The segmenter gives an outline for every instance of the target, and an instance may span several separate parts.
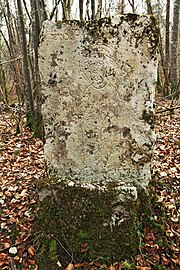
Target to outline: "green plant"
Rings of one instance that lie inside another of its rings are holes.
[[[79,238],[82,239],[82,240],[87,238],[88,237],[88,233],[86,231],[82,230],[80,230],[78,234]]]
[[[158,264],[155,268],[157,270],[166,270],[166,266],[163,266]]]
[[[126,261],[123,262],[123,267],[126,269],[133,269],[132,266],[132,264]]]
[[[15,150],[14,153],[14,155],[18,156],[20,154],[20,150]]]

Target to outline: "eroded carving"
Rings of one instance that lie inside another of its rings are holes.
[[[43,85],[43,92],[46,97],[43,111],[45,122],[45,130],[47,138],[45,148],[46,158],[52,173],[59,174],[62,179],[70,178],[85,181],[113,181],[130,183],[136,186],[146,186],[149,180],[149,170],[151,155],[151,149],[154,141],[152,111],[152,104],[154,92],[155,69],[156,59],[151,56],[155,45],[149,39],[155,37],[150,20],[147,16],[132,18],[119,16],[111,21],[103,20],[99,22],[87,23],[69,22],[57,25],[46,23],[46,37],[41,44],[40,55],[42,60],[41,69]]]

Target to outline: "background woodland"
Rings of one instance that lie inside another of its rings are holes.
[[[179,77],[180,57],[179,53],[180,43],[180,33],[179,20],[180,0],[166,0],[162,1],[158,0],[120,0],[118,1],[106,0],[33,0],[29,1],[21,0],[0,0],[0,100],[7,105],[19,104],[19,115],[16,119],[17,125],[17,134],[19,129],[19,125],[21,118],[23,108],[27,118],[27,124],[34,133],[35,137],[43,138],[43,130],[41,112],[41,105],[42,101],[41,94],[41,85],[38,64],[38,52],[39,38],[42,25],[45,20],[53,20],[53,21],[74,19],[85,20],[96,20],[102,17],[111,16],[115,14],[136,13],[148,14],[156,18],[157,29],[159,29],[160,36],[159,49],[159,64],[157,78],[157,91],[161,93],[164,97],[173,98],[179,98]]]

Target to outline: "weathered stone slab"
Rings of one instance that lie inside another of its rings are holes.
[[[77,207],[86,209],[92,200],[88,196],[94,191],[97,197],[104,197],[105,192],[113,191],[116,195],[112,199],[112,205],[109,216],[100,221],[100,225],[104,224],[103,234],[107,229],[114,238],[118,238],[118,228],[124,226],[123,222],[129,218],[134,219],[132,211],[138,200],[138,191],[146,188],[150,179],[150,165],[154,138],[153,115],[153,103],[156,75],[156,51],[158,40],[154,20],[147,16],[140,16],[131,14],[124,16],[117,16],[112,19],[103,19],[93,22],[84,22],[74,21],[54,23],[46,21],[41,35],[40,56],[40,67],[44,100],[42,111],[44,119],[46,141],[45,148],[45,156],[49,175],[59,177],[58,188],[63,192],[62,182],[67,184],[65,189],[76,190],[77,186],[83,190],[82,198],[88,198],[86,207],[81,198]],[[87,194],[83,195],[85,189]]]

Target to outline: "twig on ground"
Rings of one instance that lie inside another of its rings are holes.
[[[7,123],[10,128],[11,126],[12,128],[13,124],[9,123],[3,115],[2,113],[1,117],[3,118],[3,121]],[[10,119],[12,118],[7,118]]]
[[[172,111],[176,109],[179,109],[180,107],[180,106],[176,106],[178,107],[173,107],[167,108],[163,110],[155,112],[157,113],[155,114],[164,112],[168,111]]]
[[[174,92],[173,93],[166,96],[164,98],[170,97],[180,92],[180,90],[178,90]]]
[[[72,262],[76,263],[76,262],[73,257],[74,256],[70,254],[62,244],[59,239],[53,236],[52,236],[60,245],[62,248],[67,254],[71,259]]]
[[[16,270],[17,268],[13,258],[10,258],[11,270]]]

